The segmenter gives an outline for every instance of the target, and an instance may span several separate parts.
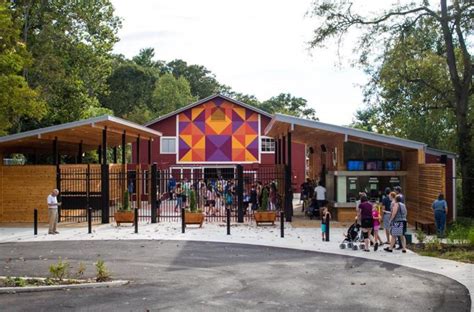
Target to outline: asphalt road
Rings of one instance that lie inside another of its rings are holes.
[[[95,275],[94,262],[101,257],[105,262],[115,279],[127,279],[131,281],[130,285],[114,288],[50,291],[0,295],[0,311],[7,311],[175,311],[224,311],[247,310],[270,311],[427,311],[470,311],[471,304],[468,290],[458,282],[443,276],[386,263],[358,258],[304,251],[256,246],[218,243],[168,241],[64,241],[60,242],[10,243],[0,244],[0,275],[15,276],[47,276],[49,264],[55,263],[58,257],[70,262],[73,273],[81,261],[87,266],[86,276],[90,277]]]

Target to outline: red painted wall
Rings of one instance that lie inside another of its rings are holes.
[[[446,177],[445,175],[446,183],[446,192],[445,197],[448,204],[448,220],[450,223],[453,219],[454,206],[453,189],[453,180],[454,174],[452,169],[453,165],[453,159],[448,157],[447,162],[445,169]],[[426,163],[441,163],[441,157],[439,156],[433,155],[426,153],[425,160]]]

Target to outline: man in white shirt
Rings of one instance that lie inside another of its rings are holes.
[[[54,189],[50,195],[48,195],[47,199],[48,209],[49,225],[49,229],[48,234],[58,234],[60,233],[56,230],[58,218],[58,208],[61,204],[62,203],[58,203],[57,198],[59,191],[58,189]]]
[[[325,205],[326,197],[326,188],[319,183],[318,184],[315,188],[315,192],[316,198],[318,205],[319,208],[323,207]]]

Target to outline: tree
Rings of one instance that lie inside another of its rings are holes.
[[[215,78],[215,75],[205,67],[200,65],[188,65],[185,61],[178,59],[172,61],[167,63],[163,71],[168,73],[172,73],[176,78],[183,77],[189,82],[191,93],[194,97],[201,99],[220,92],[222,87]]]
[[[0,135],[18,131],[18,126],[21,118],[28,117],[37,120],[41,119],[46,113],[46,107],[45,103],[38,99],[38,95],[37,91],[30,88],[22,75],[22,70],[28,67],[31,63],[31,58],[20,39],[20,33],[12,18],[11,10],[7,6],[5,2],[0,2],[0,102]]]
[[[167,113],[178,109],[197,100],[191,93],[190,86],[187,80],[183,77],[176,78],[170,73],[166,73],[160,77],[154,90],[151,111],[156,115],[163,115]]]
[[[148,68],[156,68],[160,70],[164,70],[164,66],[165,66],[163,61],[154,61],[153,59],[155,55],[154,48],[145,48],[140,50],[138,55],[132,58],[132,61],[136,64],[143,67]]]
[[[132,112],[135,107],[147,108],[151,108],[153,92],[158,77],[157,72],[152,69],[137,65],[131,62],[124,62],[114,69],[112,73],[107,80],[109,91],[109,93],[101,98],[101,102],[103,106],[112,109],[115,115],[122,117]]]
[[[107,78],[111,71],[111,60],[110,53],[114,44],[119,39],[115,36],[120,25],[120,19],[114,16],[114,9],[109,0],[86,1],[71,1],[65,0],[43,1],[19,0],[11,2],[12,9],[15,13],[15,20],[20,24],[23,31],[23,40],[33,59],[32,65],[24,74],[29,86],[39,90],[41,98],[48,103],[48,114],[41,124],[34,126],[43,126],[76,120],[84,117],[84,112],[95,113],[100,111],[99,97],[107,93]]]
[[[453,112],[456,123],[456,130],[457,144],[462,177],[462,184],[463,206],[469,216],[474,216],[474,165],[473,148],[472,144],[473,132],[471,119],[472,109],[470,98],[474,92],[473,88],[472,79],[474,68],[471,55],[468,50],[468,43],[474,28],[473,18],[474,4],[471,0],[453,0],[449,6],[446,0],[439,0],[439,6],[431,5],[430,0],[414,1],[406,5],[395,5],[375,16],[364,16],[353,11],[353,4],[349,1],[326,1],[314,4],[313,14],[320,22],[315,31],[313,39],[309,45],[313,48],[323,46],[329,39],[338,38],[341,43],[344,35],[354,28],[362,29],[363,33],[355,50],[360,51],[359,61],[362,65],[366,65],[372,61],[371,56],[380,47],[392,47],[396,41],[403,37],[415,26],[432,21],[433,25],[442,36],[442,55],[450,78],[442,82],[450,86],[446,99],[447,108]],[[436,87],[427,84],[425,88]]]
[[[279,113],[317,120],[316,113],[314,109],[307,106],[307,100],[303,98],[299,97],[295,97],[288,93],[282,93],[277,96],[272,97],[260,104],[260,108],[270,113]]]

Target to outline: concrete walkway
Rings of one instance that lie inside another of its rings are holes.
[[[257,227],[253,224],[233,224],[231,228],[231,235],[226,235],[226,228],[224,223],[220,224],[213,223],[205,224],[200,228],[189,226],[184,234],[181,233],[181,225],[177,223],[161,223],[157,224],[139,224],[139,234],[134,234],[134,227],[126,225],[117,227],[113,224],[94,226],[92,234],[87,234],[87,227],[59,227],[60,235],[48,235],[46,228],[39,228],[39,234],[35,238],[32,227],[0,227],[0,243],[11,242],[54,241],[91,240],[177,240],[221,242],[260,245],[313,251],[358,257],[382,261],[434,273],[440,274],[458,281],[468,289],[471,297],[471,302],[474,302],[474,265],[436,258],[420,256],[409,251],[405,255],[399,251],[388,253],[381,249],[376,252],[370,252],[356,251],[338,248],[346,228],[332,228],[331,233],[331,242],[321,242],[320,228],[293,228],[287,223],[285,230],[285,237],[281,239],[279,225]]]

